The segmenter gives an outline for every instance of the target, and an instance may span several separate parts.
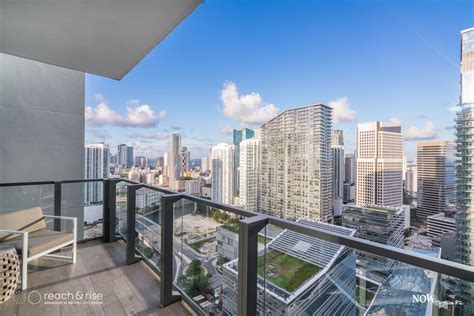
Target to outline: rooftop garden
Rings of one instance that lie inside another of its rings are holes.
[[[266,277],[267,280],[279,287],[291,292],[295,291],[298,288],[307,280],[319,272],[320,268],[314,265],[301,260],[297,258],[281,252],[280,251],[272,250],[266,254],[266,261],[264,256],[258,256],[257,271],[261,277]]]
[[[221,227],[225,229],[238,234],[239,232],[239,226],[237,222],[233,223],[234,222],[230,222],[223,224]]]

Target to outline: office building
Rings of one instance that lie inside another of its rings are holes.
[[[234,200],[234,178],[233,180],[234,172],[234,153],[235,147],[232,145],[224,143],[220,143],[220,144],[213,146],[211,150],[212,154],[212,180],[211,184],[212,188],[212,201],[228,204],[233,204]]]
[[[344,166],[345,160],[344,151],[343,130],[332,130],[331,141],[332,163],[333,181],[333,196],[335,203],[339,200],[342,205],[343,191],[343,185],[345,177],[345,170]]]
[[[350,183],[355,183],[356,173],[356,162],[355,155],[353,154],[345,154],[345,159],[344,166],[345,170],[344,175],[344,181]]]
[[[84,179],[92,179],[109,178],[109,155],[110,153],[109,146],[102,143],[98,144],[93,144],[85,145],[85,161],[84,172],[85,170]],[[84,193],[84,204],[88,205],[96,203],[102,202],[103,198],[103,183],[99,181],[99,182],[86,183]]]
[[[332,109],[324,104],[316,104],[285,111],[262,126],[262,142],[260,199],[259,206],[261,212],[287,218],[302,218],[329,221],[332,217],[333,198],[332,193],[332,166],[331,143]]]
[[[134,164],[135,166],[139,166],[143,168],[147,167],[148,165],[148,158],[144,156],[135,156],[134,160]]]
[[[261,140],[257,139],[248,139],[246,140],[242,140],[240,144],[240,165],[239,169],[240,183],[240,205],[246,209],[255,211],[259,210],[258,205],[260,167],[261,145]]]
[[[441,238],[447,233],[451,233],[456,231],[456,227],[454,215],[453,213],[438,213],[438,214],[427,216],[427,223],[428,237],[431,239],[433,247],[441,247]]]
[[[250,139],[254,137],[254,130],[246,128],[241,128],[243,129],[234,129],[233,132],[233,144],[235,149],[234,156],[234,193],[237,193],[239,190],[239,181],[240,179],[238,173],[239,168],[240,164],[240,145],[241,141],[248,139]]]
[[[400,248],[404,247],[404,230],[410,227],[410,206],[406,205],[399,207],[360,206],[356,205],[345,205],[342,214],[342,226],[357,230],[356,237]],[[377,282],[381,282],[388,274],[395,261],[362,252],[358,252],[358,265],[360,273],[366,277]]]
[[[119,144],[117,150],[118,164],[122,166],[122,167],[129,168],[133,167],[134,163],[133,151],[133,147],[125,144]]]
[[[355,201],[355,184],[353,183],[345,182],[343,186],[343,203],[345,204],[350,203],[354,203]]]
[[[343,130],[337,129],[333,129],[331,135],[331,145],[336,146],[344,146],[344,135]]]
[[[418,175],[417,172],[417,164],[415,163],[407,163],[407,168],[405,180],[405,187],[408,194],[414,197],[416,197],[418,187],[417,180]]]
[[[158,157],[157,156],[156,163],[156,168],[162,171],[163,171],[164,165],[164,157],[162,156]]]
[[[425,221],[427,216],[433,215],[454,209],[455,198],[455,149],[455,143],[447,141],[427,141],[417,143],[417,217],[421,220]]]
[[[357,135],[356,166],[356,204],[361,205],[376,205],[397,207],[402,205],[403,201],[403,139],[400,125],[387,124],[379,121],[363,123],[358,124]]]
[[[201,171],[204,172],[209,171],[209,161],[208,157],[204,157],[202,158],[201,159]]]
[[[177,189],[177,181],[182,174],[181,143],[181,135],[177,133],[172,133],[169,137],[168,165],[169,187],[172,189]]]
[[[187,147],[182,146],[180,154],[181,164],[181,172],[183,173],[190,170],[190,159],[191,161],[190,155],[190,151],[187,150]]]
[[[352,249],[292,231],[286,230],[275,239],[267,244],[265,251],[261,251],[257,261],[260,266],[266,262],[267,269],[258,269],[259,274],[257,284],[258,288],[257,309],[259,314],[264,315],[354,315],[357,307],[354,303],[356,288],[356,257]],[[223,309],[228,315],[235,315],[237,311],[237,294],[238,260],[234,260],[223,265],[223,276],[224,286]],[[300,219],[298,222],[318,229],[331,231],[350,236],[355,235],[355,230],[320,222]],[[305,278],[299,277],[297,281],[289,282],[292,273],[302,268],[305,272]],[[285,267],[284,273],[282,263]],[[284,257],[285,262],[281,263]]]

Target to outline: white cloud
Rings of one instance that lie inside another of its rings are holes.
[[[165,118],[165,117],[167,113],[167,111],[165,110],[161,110],[159,113],[159,118],[161,119]]]
[[[399,118],[394,117],[384,122],[384,124],[391,125],[401,125],[401,122]]]
[[[407,128],[404,130],[402,130],[404,137],[404,139],[410,141],[414,141],[429,140],[437,138],[437,129],[435,125],[432,121],[427,121],[420,127],[412,126]]]
[[[126,135],[129,137],[135,139],[149,139],[164,140],[168,138],[168,133],[163,131],[150,131],[152,132],[147,132],[135,134]]]
[[[231,135],[233,132],[233,128],[230,126],[223,124],[222,123],[219,127],[220,132],[225,135]]]
[[[251,94],[240,95],[237,86],[232,82],[225,82],[221,93],[221,100],[223,104],[222,112],[225,117],[238,121],[243,125],[259,125],[265,123],[277,115],[278,109],[274,104],[265,104],[260,94],[255,92],[249,93]]]
[[[106,138],[112,138],[112,135],[108,132],[110,131],[105,130],[93,129],[95,130],[91,130],[91,134],[97,138],[103,139]]]
[[[140,104],[139,100],[129,100],[127,103],[127,114],[123,115],[118,113],[109,107],[104,97],[100,94],[95,94],[94,96],[96,100],[101,101],[96,107],[86,106],[85,111],[85,119],[88,124],[96,126],[104,126],[106,125],[124,127],[136,127],[140,128],[155,127],[158,123],[159,118],[149,105],[144,104]]]
[[[356,120],[357,116],[355,111],[350,108],[350,103],[348,98],[346,97],[340,97],[335,100],[329,102],[329,106],[333,109],[333,121],[334,123],[338,123],[351,122]]]

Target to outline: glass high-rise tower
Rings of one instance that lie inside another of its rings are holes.
[[[474,132],[474,32],[474,28],[461,31],[461,81],[460,110],[457,115],[456,126],[457,124],[457,149],[459,158],[457,176],[457,217],[459,253],[459,258],[462,263],[470,264],[474,264],[474,194],[474,163],[473,142],[471,136]]]

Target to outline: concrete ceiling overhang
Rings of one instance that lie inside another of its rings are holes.
[[[63,67],[120,80],[200,4],[203,0],[0,0],[0,52]]]

